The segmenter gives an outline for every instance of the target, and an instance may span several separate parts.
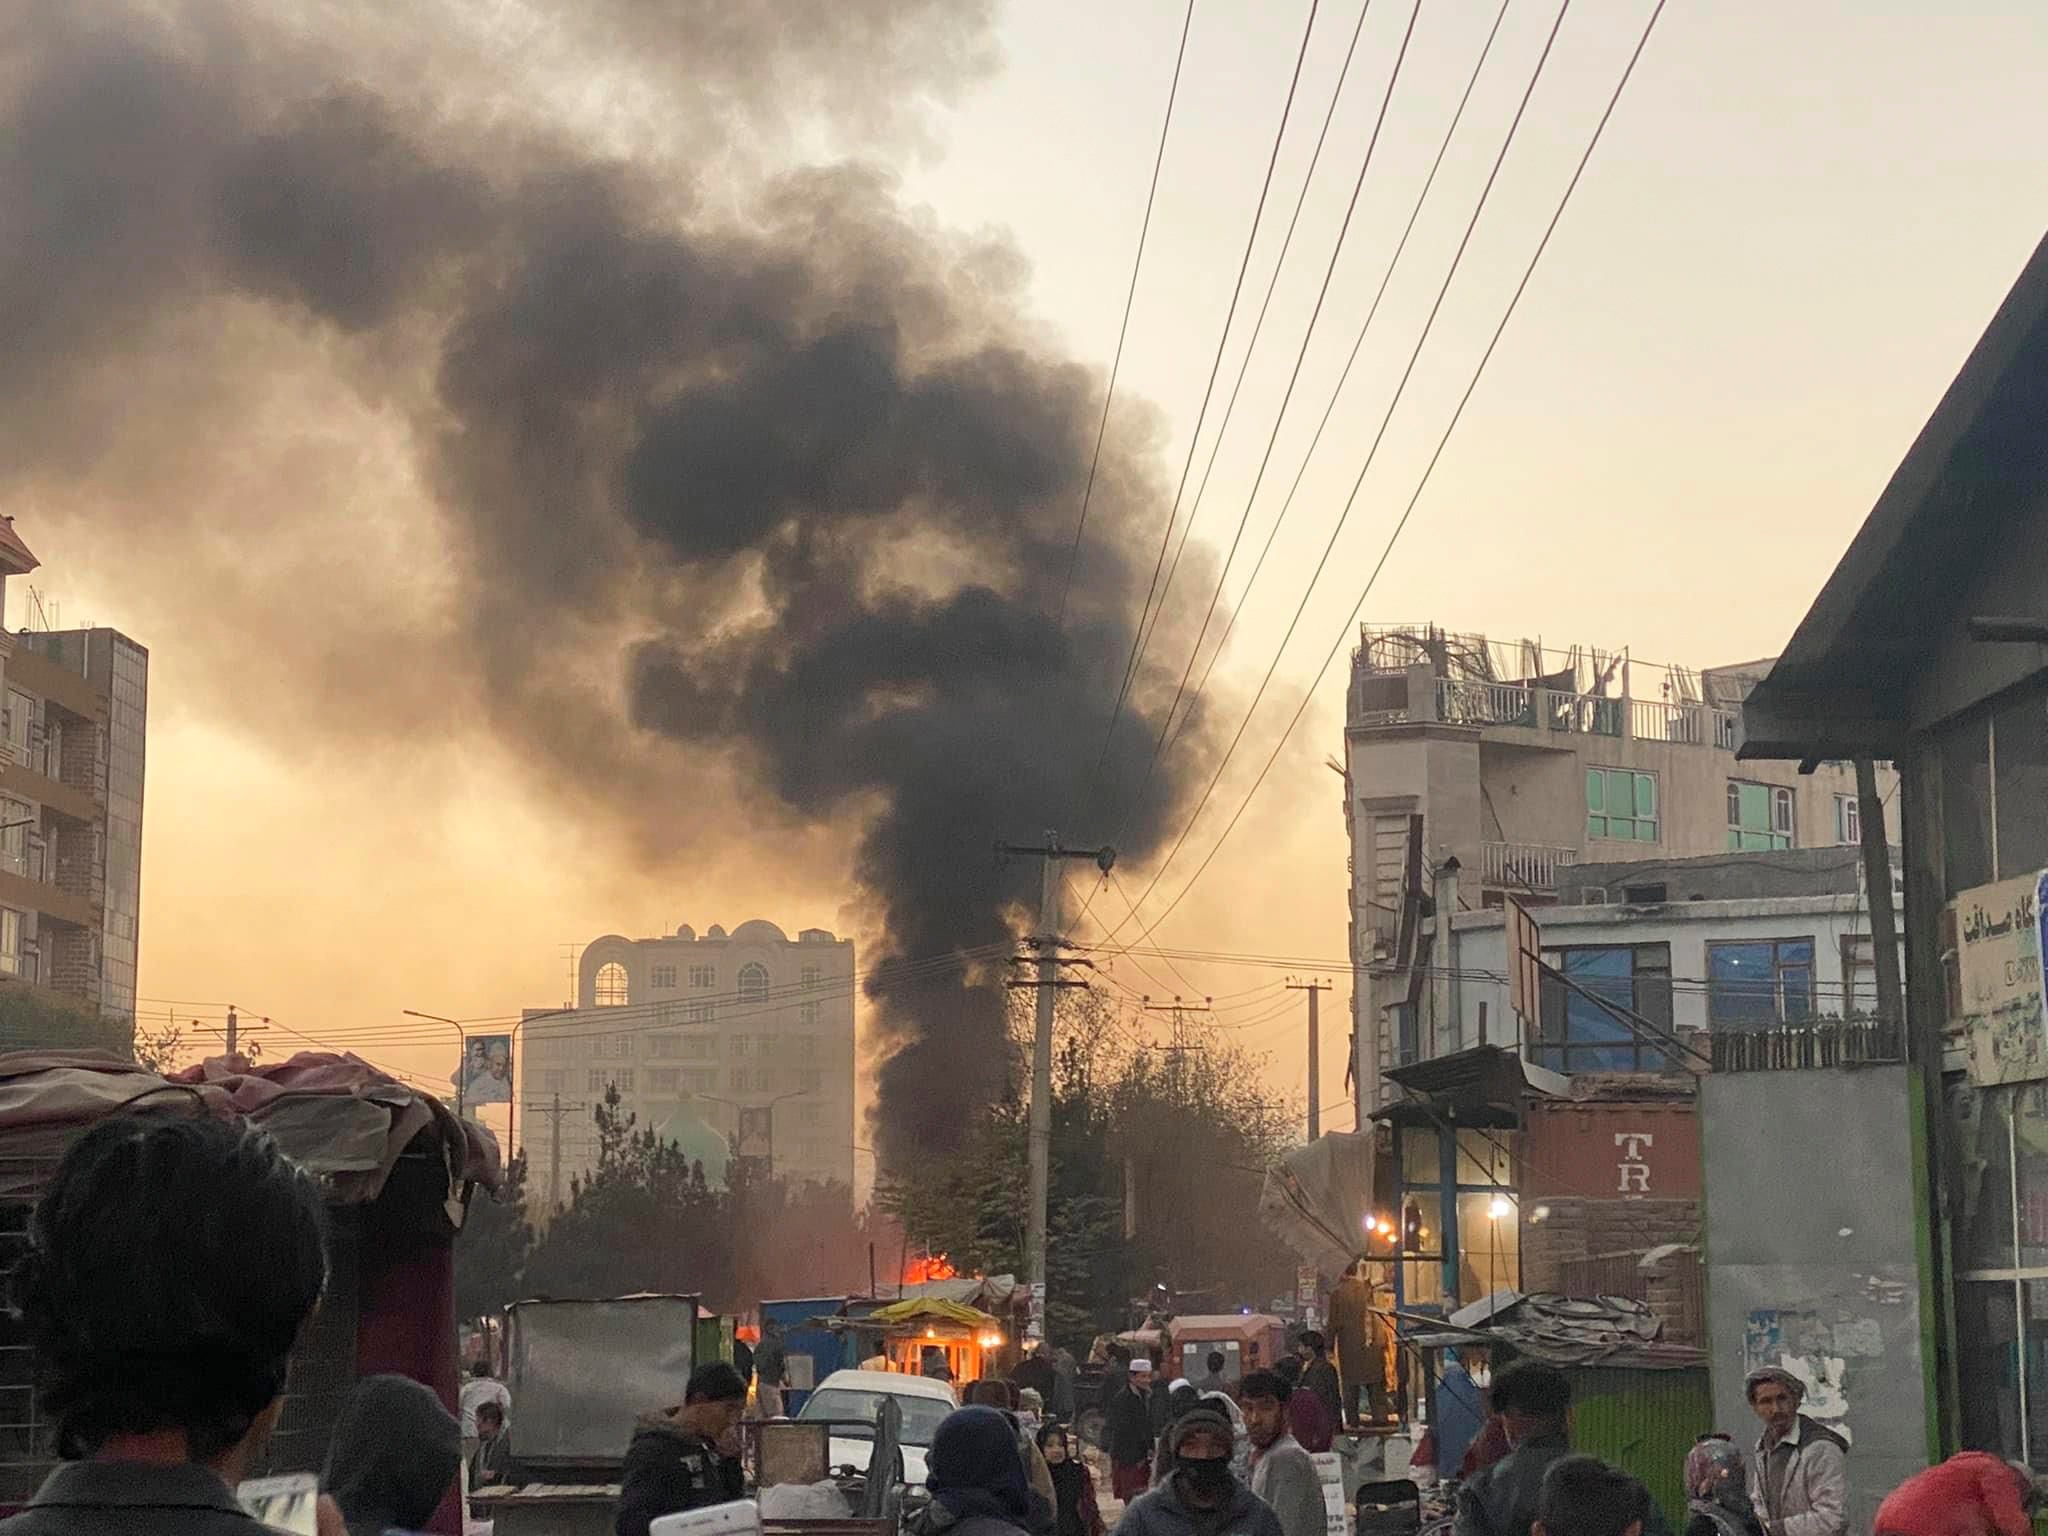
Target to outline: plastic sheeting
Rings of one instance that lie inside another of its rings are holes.
[[[1349,1265],[1363,1250],[1364,1223],[1373,1208],[1373,1133],[1329,1133],[1284,1155],[1268,1172],[1260,1199],[1260,1212],[1275,1232],[1305,1261],[1336,1273]]]
[[[697,1297],[644,1295],[600,1300],[540,1300],[517,1302],[507,1310],[507,1383],[517,1415],[517,1448],[521,1462],[535,1469],[614,1467],[622,1462],[639,1416],[680,1404],[692,1366]]]

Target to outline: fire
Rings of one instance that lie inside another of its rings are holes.
[[[905,1284],[919,1284],[929,1281],[945,1280],[957,1277],[957,1272],[945,1254],[934,1254],[907,1261],[902,1278]]]

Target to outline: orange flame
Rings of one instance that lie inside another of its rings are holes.
[[[920,1284],[924,1282],[956,1278],[958,1273],[945,1254],[933,1254],[908,1261],[904,1267],[903,1280],[904,1284]]]

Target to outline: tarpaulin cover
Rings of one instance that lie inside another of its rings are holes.
[[[100,1119],[128,1108],[184,1102],[196,1112],[249,1120],[274,1134],[291,1155],[325,1180],[334,1199],[348,1204],[375,1199],[404,1149],[428,1126],[437,1126],[453,1179],[469,1179],[494,1188],[500,1179],[497,1145],[490,1133],[353,1056],[309,1052],[259,1069],[238,1058],[216,1058],[167,1079],[135,1064],[100,1052],[21,1052],[0,1054],[0,1201],[34,1200],[72,1141]]]
[[[1365,1220],[1373,1208],[1373,1133],[1329,1133],[1284,1155],[1267,1173],[1260,1200],[1260,1212],[1271,1228],[1304,1260],[1334,1272],[1346,1268],[1363,1250]]]
[[[868,1321],[888,1326],[919,1321],[942,1321],[973,1327],[992,1327],[997,1325],[998,1319],[971,1306],[935,1297],[908,1298],[882,1307],[870,1314]]]
[[[639,1416],[680,1405],[692,1366],[697,1297],[642,1295],[600,1300],[531,1300],[513,1304],[507,1311],[507,1386],[515,1408],[519,1459],[530,1468],[567,1470],[616,1466],[622,1462]]]

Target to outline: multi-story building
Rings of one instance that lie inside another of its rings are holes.
[[[1403,941],[1404,906],[1414,943],[1413,893],[1428,890],[1430,873],[1455,859],[1464,906],[1498,908],[1511,896],[1531,907],[1586,900],[1685,899],[1659,871],[1637,883],[1614,879],[1605,866],[1632,860],[1664,862],[1730,851],[1758,855],[1858,843],[1861,809],[1852,765],[1737,762],[1738,710],[1768,661],[1699,672],[1634,663],[1626,652],[1557,651],[1422,628],[1362,629],[1346,700],[1345,817],[1350,838],[1351,936],[1362,1082],[1376,1101],[1383,1069],[1407,1060],[1385,975]],[[1584,861],[1602,864],[1599,880],[1581,890],[1573,870]],[[1884,765],[1879,788],[1889,791],[1897,779]],[[1886,818],[1896,841],[1896,808]]]
[[[87,1004],[112,1021],[132,1021],[135,1004],[149,653],[111,628],[7,631],[5,579],[27,575],[39,564],[8,519],[0,518],[0,978],[53,990]]]
[[[594,1164],[598,1139],[591,1112],[613,1085],[640,1124],[684,1142],[708,1129],[743,1158],[760,1159],[791,1181],[853,1183],[855,1080],[853,944],[822,929],[804,929],[793,940],[772,922],[755,918],[728,932],[716,924],[700,936],[687,924],[668,936],[637,940],[607,935],[584,948],[579,965],[577,1009],[529,1016],[523,1024],[522,1143],[536,1178],[546,1181],[555,1165],[551,1138],[560,1133],[560,1184]],[[575,1110],[554,1116],[554,1095]]]

